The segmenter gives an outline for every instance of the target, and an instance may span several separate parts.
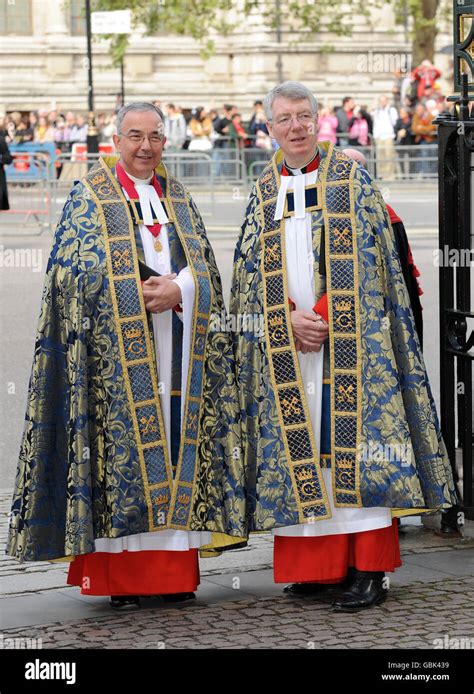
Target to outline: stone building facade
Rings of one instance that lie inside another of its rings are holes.
[[[197,42],[190,38],[167,35],[144,36],[139,32],[132,35],[125,60],[125,84],[126,100],[139,99],[172,101],[186,108],[197,106],[219,107],[225,102],[235,103],[245,116],[249,113],[254,100],[263,96],[280,78],[302,80],[312,88],[319,99],[338,105],[345,94],[355,96],[358,102],[373,107],[380,93],[390,93],[393,69],[410,69],[410,46],[403,27],[396,25],[389,4],[373,13],[372,26],[362,17],[353,18],[353,36],[342,38],[323,32],[311,39],[291,33],[283,24],[280,44],[273,28],[268,27],[258,12],[245,19],[236,17],[238,27],[228,38],[215,37],[216,51],[207,61],[201,58]],[[86,42],[82,12],[83,0],[2,0],[0,12],[0,112],[44,107],[87,112],[87,71]],[[119,68],[112,67],[106,39],[93,41],[94,86],[96,110],[112,110],[121,87]],[[450,43],[450,28],[441,26],[437,44],[442,47]],[[449,55],[439,54],[436,61],[449,79]],[[279,74],[277,56],[282,60]]]

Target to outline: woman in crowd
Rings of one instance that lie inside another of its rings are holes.
[[[189,151],[206,151],[211,149],[212,147],[211,135],[213,130],[212,120],[203,107],[196,108],[196,110],[188,125],[190,133],[191,140],[189,147]]]
[[[34,142],[41,144],[54,141],[54,130],[48,122],[47,118],[43,116],[40,116],[34,130]]]
[[[334,113],[334,110],[329,105],[321,107],[318,123],[318,141],[322,142],[325,141],[329,141],[336,144],[337,138],[336,131],[337,133],[338,120]]]

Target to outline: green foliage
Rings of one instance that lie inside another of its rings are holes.
[[[280,0],[246,0],[242,3],[235,0],[92,0],[93,9],[101,11],[127,9],[132,10],[133,26],[142,30],[145,35],[154,35],[157,31],[195,38],[201,45],[201,56],[206,59],[216,50],[212,36],[226,36],[236,27],[243,14],[249,22],[256,11],[263,16],[268,26],[274,31],[279,23],[285,32],[291,31],[308,38],[324,29],[338,36],[347,36],[352,34],[352,18],[355,14],[365,16],[370,23],[370,10],[390,3],[394,9],[397,23],[404,24],[409,20],[410,32],[415,52],[430,52],[436,35],[436,20],[441,0]],[[113,61],[118,62],[126,49],[128,38],[124,35],[110,36]]]
[[[227,35],[234,26],[226,19],[226,15],[235,5],[234,0],[92,0],[92,11],[106,11],[130,9],[132,13],[132,26],[140,31],[145,35],[153,35],[159,31],[177,35],[190,36],[198,41],[201,45],[201,53],[204,58],[209,57],[214,52],[214,42],[208,37],[214,33],[223,36]],[[128,43],[128,37],[124,35],[106,35],[103,37],[111,39],[111,53],[115,63],[119,62],[125,51]]]

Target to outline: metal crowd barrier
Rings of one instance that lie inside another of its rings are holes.
[[[51,229],[53,223],[50,180],[55,175],[54,164],[48,155],[43,152],[31,151],[16,151],[12,148],[13,163],[6,168],[9,203],[11,209],[0,212],[0,226],[14,227],[16,235],[25,229],[29,232],[32,223],[40,232]]]
[[[97,161],[99,155],[85,154],[80,161],[73,161],[71,153],[65,153],[52,160],[43,152],[12,152],[14,158],[18,157],[17,166],[12,165],[7,168],[7,180],[11,211],[0,213],[0,226],[13,225],[22,228],[34,222],[40,231],[53,229],[68,195],[75,181],[80,180],[91,166]],[[165,152],[162,158],[171,171],[189,190],[209,195],[213,211],[215,202],[214,192],[221,187],[238,186],[251,187],[273,155],[273,151],[259,148],[241,148],[223,147],[204,152],[189,151]],[[381,149],[371,144],[367,147],[355,147],[367,157],[367,169],[376,180],[387,182],[400,181],[433,181],[437,179],[437,145],[397,146]]]
[[[56,224],[68,196],[74,184],[82,178],[87,172],[99,159],[99,154],[82,154],[79,162],[73,153],[69,152],[60,155],[56,161],[56,174],[50,178],[49,183],[51,194],[51,215],[55,225]]]
[[[210,150],[206,152],[198,152],[185,150],[177,152],[164,152],[163,160],[173,174],[186,185],[218,185],[223,180],[227,183],[241,183],[245,178],[245,163],[242,159],[239,150],[228,148]]]
[[[438,149],[437,144],[429,145],[419,145],[407,146],[395,145],[387,149],[385,145],[379,148],[377,142],[373,148],[354,147],[363,152],[367,159],[367,167],[374,179],[381,181],[437,181],[438,175]]]
[[[437,145],[394,146],[388,156],[386,151],[377,152],[377,148],[374,144],[366,147],[357,146],[351,146],[352,149],[356,149],[364,155],[367,161],[367,168],[373,178],[379,181],[436,181],[438,168]],[[247,171],[247,182],[250,186],[262,172],[273,152],[269,152],[265,160],[260,149],[260,158],[253,161],[249,165]]]

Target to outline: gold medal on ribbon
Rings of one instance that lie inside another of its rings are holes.
[[[157,238],[154,243],[154,247],[157,252],[161,252],[163,249],[163,247],[161,241]]]

